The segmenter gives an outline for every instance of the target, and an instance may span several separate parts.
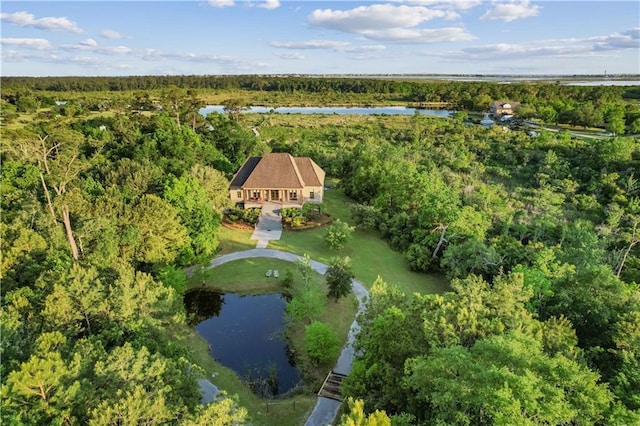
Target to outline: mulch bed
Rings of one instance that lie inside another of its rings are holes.
[[[329,225],[332,221],[329,215],[323,214],[320,217],[313,221],[303,223],[300,227],[293,227],[289,224],[283,222],[283,230],[294,231],[303,231],[321,228]],[[222,220],[222,225],[227,228],[237,230],[241,230],[254,231],[255,226],[241,220],[234,222],[230,221],[224,216]]]
[[[240,220],[240,221],[233,222],[229,221],[225,216],[222,221],[222,225],[227,228],[237,230],[248,230],[252,231],[256,228],[252,225],[246,222]]]
[[[283,229],[291,231],[303,231],[321,228],[331,224],[331,217],[323,213],[320,217],[313,221],[304,223],[298,227],[293,227],[289,224],[283,223]]]

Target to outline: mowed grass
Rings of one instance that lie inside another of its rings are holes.
[[[189,279],[188,289],[203,287],[214,288],[222,292],[230,292],[242,294],[261,294],[283,291],[282,282],[288,269],[294,273],[294,281],[302,279],[297,275],[296,264],[277,259],[261,258],[253,258],[234,261],[196,273]],[[280,278],[267,277],[265,272],[270,269],[279,271]]]
[[[192,360],[202,367],[213,383],[228,394],[237,396],[239,404],[247,409],[251,416],[253,424],[266,425],[302,425],[317,400],[315,394],[321,385],[324,378],[333,365],[334,361],[326,365],[314,366],[303,356],[298,357],[299,362],[298,367],[307,380],[306,387],[287,398],[268,400],[257,398],[233,371],[219,364],[210,356],[207,342],[199,336],[195,330],[184,326],[174,332],[176,340],[182,340],[192,351]],[[196,272],[189,280],[188,289],[207,287],[226,292],[245,294],[256,294],[278,292],[283,290],[282,282],[289,269],[292,273],[294,284],[291,290],[294,295],[302,286],[303,281],[296,264],[276,259],[256,258],[233,261],[207,270]],[[327,300],[324,312],[316,319],[329,325],[339,338],[341,348],[346,342],[349,328],[355,316],[357,303],[353,294],[336,302]],[[294,350],[304,352],[304,343],[305,327],[308,321],[288,326],[287,335]],[[313,273],[310,281],[312,285],[320,287],[324,294],[327,290],[326,282],[323,276]],[[265,272],[269,269],[279,271],[279,278],[267,277]]]
[[[352,238],[341,251],[331,251],[324,240],[326,229],[319,229],[308,231],[284,231],[280,241],[271,241],[268,247],[300,254],[308,254],[312,259],[328,264],[333,256],[343,257],[347,256],[351,259],[352,269],[358,280],[369,288],[379,276],[388,284],[396,286],[406,294],[419,293],[440,293],[450,289],[447,281],[442,275],[417,273],[409,270],[402,254],[391,249],[385,241],[381,239],[377,232],[366,230],[356,230]],[[334,219],[338,218],[353,225],[349,208],[350,201],[340,190],[330,189],[325,192],[324,198],[325,212]]]
[[[219,246],[217,255],[222,255],[238,251],[249,250],[247,249],[255,248],[257,241],[250,239],[253,231],[249,230],[239,230],[228,228],[224,226],[220,226],[218,232]]]

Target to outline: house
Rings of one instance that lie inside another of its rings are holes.
[[[491,113],[494,117],[502,119],[506,117],[512,118],[515,113],[516,108],[521,104],[518,102],[511,102],[495,101],[491,107]]]
[[[266,201],[278,203],[285,207],[301,207],[305,203],[313,203],[320,204],[323,199],[325,173],[310,157],[294,157],[287,153],[270,153],[260,157],[249,157],[234,176],[230,184],[230,198],[235,205],[245,208],[261,207]]]

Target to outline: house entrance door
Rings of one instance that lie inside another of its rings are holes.
[[[279,190],[271,190],[270,193],[271,191],[270,197],[272,201],[278,201],[280,197],[279,196]]]

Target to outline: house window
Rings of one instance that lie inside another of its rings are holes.
[[[297,201],[297,191],[289,191],[289,200],[295,201],[296,199]]]
[[[254,200],[258,200],[260,197],[260,191],[256,191],[258,190],[254,191],[253,192],[252,199]]]
[[[310,199],[314,199],[315,198],[315,194],[313,190],[310,191],[310,195],[309,197]]]
[[[237,198],[242,198],[242,191],[237,191]]]

